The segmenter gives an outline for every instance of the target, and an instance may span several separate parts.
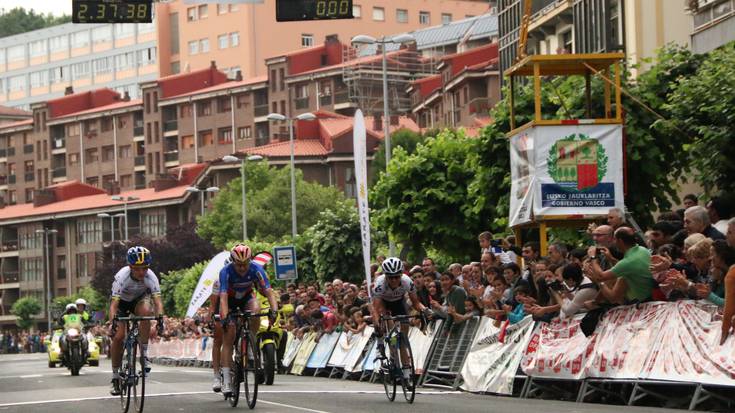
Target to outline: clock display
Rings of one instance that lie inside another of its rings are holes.
[[[277,0],[276,7],[277,21],[281,22],[288,21],[322,20],[339,19],[353,19],[353,0]]]
[[[72,5],[72,19],[73,23],[152,23],[152,0],[73,0]]]

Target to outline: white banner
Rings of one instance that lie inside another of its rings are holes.
[[[212,286],[219,276],[219,272],[223,268],[226,261],[230,254],[228,251],[222,251],[213,258],[206,267],[199,280],[196,288],[192,296],[186,315],[189,318],[194,316],[196,312],[206,300],[210,297],[212,290]]]
[[[312,352],[306,364],[307,368],[325,368],[341,334],[342,333],[335,332],[331,333],[322,335],[313,351]]]
[[[368,296],[371,296],[372,284],[370,269],[370,258],[371,250],[370,227],[368,203],[367,175],[366,160],[366,129],[363,114],[359,108],[354,115],[353,138],[353,147],[355,170],[355,175],[357,190],[357,198],[361,231],[362,248],[363,252],[364,268],[366,276]]]
[[[441,330],[443,320],[436,320],[434,323],[430,323],[425,334],[418,328],[414,326],[410,328],[408,336],[413,356],[415,369],[417,374],[423,374],[425,363],[432,344],[436,336]]]
[[[362,371],[363,363],[360,363],[361,359],[360,358],[363,354],[368,343],[374,331],[373,327],[369,326],[366,326],[362,333],[352,337],[351,342],[351,347],[345,358],[343,363],[345,371],[350,372],[355,372]]]
[[[522,360],[521,367],[525,374],[536,377],[549,377],[565,379],[582,379],[586,377],[586,365],[595,343],[596,336],[585,337],[580,328],[580,322],[584,315],[580,314],[572,318],[552,323],[539,323],[534,330]]]
[[[461,374],[464,382],[461,388],[467,391],[512,395],[515,376],[534,327],[534,323],[531,316],[527,316],[520,322],[507,327],[503,342],[499,341],[501,329],[494,326],[494,320],[486,317],[482,317],[474,342],[461,370]]]
[[[534,142],[532,129],[527,129],[515,135],[510,138],[511,185],[510,208],[510,214],[509,225],[514,226],[530,222],[533,208],[533,189],[535,167],[534,160]]]

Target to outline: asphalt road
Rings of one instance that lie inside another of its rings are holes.
[[[626,407],[498,397],[443,391],[427,388],[419,390],[414,405],[407,404],[399,393],[394,403],[387,402],[381,385],[355,381],[280,375],[273,386],[261,386],[255,410],[262,412],[307,412],[318,413],[397,412],[418,411],[422,413],[445,412],[542,412],[553,413],[578,412],[601,413],[640,412],[665,413],[682,411],[656,408]],[[100,367],[84,367],[79,377],[71,377],[67,369],[48,369],[45,353],[28,355],[0,355],[0,412],[47,412],[112,413],[119,411],[119,398],[109,396],[110,363],[107,359],[101,360]],[[179,368],[154,365],[146,386],[145,412],[226,412],[234,410],[220,396],[211,392],[211,369]],[[248,410],[242,397],[237,409]]]

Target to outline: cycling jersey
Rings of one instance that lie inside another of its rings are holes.
[[[270,284],[265,270],[260,266],[251,261],[248,271],[245,275],[240,276],[235,269],[234,264],[229,264],[220,271],[219,280],[219,289],[220,293],[227,292],[228,296],[237,299],[241,299],[252,295],[253,288],[257,286],[259,290],[263,291],[270,288]]]
[[[112,299],[120,300],[130,302],[135,300],[145,295],[149,294],[156,296],[161,294],[159,282],[155,274],[152,270],[148,269],[143,281],[139,281],[133,278],[130,267],[126,266],[119,270],[115,277],[112,288]]]
[[[407,275],[402,275],[400,285],[395,289],[391,289],[385,275],[380,275],[376,280],[373,292],[374,297],[380,298],[384,301],[391,302],[402,300],[406,293],[415,293],[416,291],[413,281]]]

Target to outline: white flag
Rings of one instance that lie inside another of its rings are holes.
[[[210,296],[214,282],[218,279],[220,271],[224,266],[226,261],[230,255],[230,251],[222,251],[211,260],[201,275],[196,288],[192,296],[186,315],[188,318],[193,317],[196,312]]]
[[[371,287],[370,256],[370,228],[368,202],[367,175],[366,162],[366,131],[364,119],[362,112],[358,109],[355,114],[354,118],[353,135],[353,146],[355,169],[355,174],[357,189],[357,196],[361,233],[363,256],[367,285],[368,296],[371,296]]]

